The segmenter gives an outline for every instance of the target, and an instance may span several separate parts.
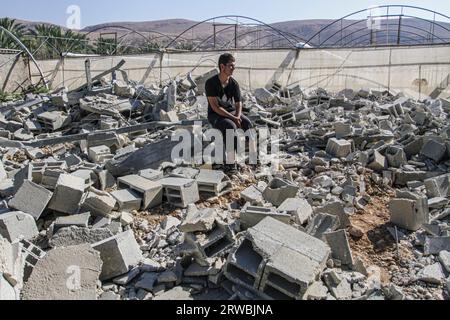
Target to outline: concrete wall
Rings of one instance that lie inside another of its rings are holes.
[[[28,66],[28,60],[23,57],[24,56],[18,54],[18,52],[6,51],[0,51],[0,91],[7,92],[12,92],[21,91],[21,86],[25,88],[30,84],[30,74]]]
[[[313,89],[320,87],[333,91],[349,88],[358,90],[362,88],[385,89],[396,91],[404,91],[418,98],[422,98],[433,93],[438,95],[443,91],[441,96],[448,97],[450,93],[448,88],[450,75],[450,45],[434,45],[432,46],[415,46],[364,48],[358,49],[305,49],[300,51],[292,50],[238,50],[233,52],[237,59],[237,69],[235,76],[243,88],[251,90],[269,85],[275,80],[286,86],[298,84],[305,89]],[[221,52],[194,52],[190,53],[165,53],[162,57],[158,54],[116,57],[91,57],[91,72],[95,75],[117,64],[123,58],[127,62],[122,68],[131,80],[142,81],[146,84],[157,84],[178,76],[184,76],[191,71],[194,76],[202,74],[216,67],[217,60]],[[51,60],[39,62],[46,77],[51,80],[52,88],[63,86],[74,88],[85,83],[84,62],[86,58],[67,58],[62,61]],[[39,74],[32,65],[33,79],[38,80]]]

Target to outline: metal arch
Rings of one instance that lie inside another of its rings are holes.
[[[250,46],[255,42],[259,40],[261,40],[272,36],[275,34],[267,34],[260,38],[252,40],[251,42],[247,43],[243,46],[244,49],[249,46]],[[275,42],[281,40],[279,39],[280,38],[276,39],[271,42],[266,43],[264,46],[263,46],[259,48],[264,48],[268,45],[273,44]]]
[[[253,40],[249,43],[244,44],[242,48],[244,48],[244,49],[252,44],[257,41],[268,37],[269,36],[273,36],[274,34],[275,33],[270,33],[273,30],[252,30],[245,33],[239,34],[238,39],[242,37],[253,33],[262,32],[269,33],[269,34],[264,35],[263,37],[259,38]],[[293,34],[284,32],[284,34],[288,36],[292,36],[292,38],[293,40],[299,42],[299,41],[303,41],[305,40],[300,37],[296,36]],[[231,43],[235,39],[231,39],[227,44]]]
[[[131,28],[118,25],[109,25],[107,26],[102,26],[95,28],[84,34],[86,37],[95,32],[104,29],[112,28],[124,30],[129,30],[127,31],[133,32],[145,39],[148,43],[152,41],[142,33]],[[170,41],[171,39],[172,42],[173,38],[166,34],[157,31],[149,30],[151,31],[146,31],[144,32],[150,33],[154,33],[159,35],[162,37],[167,37]],[[71,46],[68,51],[70,51],[72,47],[73,46]]]
[[[263,30],[251,30],[247,32],[243,33],[240,33],[238,37],[232,39],[226,43],[220,49],[228,48],[227,47],[228,45],[237,39],[238,39],[250,34],[260,32],[273,32],[273,30],[267,29]],[[295,41],[305,41],[303,38],[299,37],[294,34],[282,31],[286,36],[290,36]],[[210,35],[194,48],[193,47],[192,51],[196,51],[197,50],[206,42],[211,39],[214,35]],[[257,39],[253,40],[250,44],[246,43],[243,47],[244,48],[254,42],[264,38],[268,36],[267,35]],[[230,25],[230,26],[226,28],[219,31],[218,33],[223,32],[229,29],[234,27],[234,25]],[[248,24],[241,24],[241,26],[252,26],[257,27],[260,25]],[[275,34],[271,33],[270,36]]]
[[[288,41],[294,48],[295,44],[290,41],[283,33],[282,31],[259,20],[245,16],[237,15],[225,15],[223,16],[219,16],[207,19],[197,23],[187,29],[181,33],[173,40],[166,47],[166,49],[170,48],[173,44],[175,42],[183,35],[191,30],[196,27],[202,24],[216,19],[229,18],[238,18],[247,19],[253,21],[254,21],[271,29],[278,33]]]
[[[348,34],[330,45],[330,47],[332,47],[337,46],[337,42],[342,41],[342,40],[347,38],[350,36],[354,35],[354,34],[368,29],[366,28],[361,28],[349,34]],[[402,25],[405,27],[419,30],[429,35],[433,35],[438,39],[445,43],[445,40],[439,37],[438,37],[431,33],[423,29],[408,25]],[[403,30],[402,28],[401,33],[406,33],[413,34],[421,38],[426,39],[423,35],[409,31]],[[346,45],[347,44],[362,37],[362,36],[361,36],[343,44],[341,45],[345,47]],[[386,30],[377,30],[374,34],[378,34],[386,32]],[[370,35],[370,30],[369,33],[365,33],[363,36],[366,35]]]
[[[370,33],[366,33],[350,41],[343,45],[343,47],[349,48],[350,47],[355,47],[364,44],[364,43],[366,40],[357,42],[353,44],[351,43],[354,42],[365,37],[370,37]],[[423,39],[425,40],[428,38],[426,38],[422,35],[416,33],[403,30],[402,29],[402,33],[411,34]],[[417,45],[417,39],[410,37],[404,35],[404,37],[410,40],[414,40],[416,43]],[[381,31],[378,33],[382,33],[386,31]],[[366,46],[370,46],[370,44],[369,44]]]
[[[17,42],[20,47],[24,50],[33,62],[38,70],[40,74],[42,80],[46,89],[48,90],[49,88],[42,71],[39,65],[35,59],[33,55],[25,45],[12,33],[8,30],[1,26],[0,25],[0,30],[5,32],[8,35],[15,41]]]
[[[404,5],[383,5],[379,6],[374,6],[370,8],[365,9],[353,12],[341,18],[336,20],[324,27],[308,39],[307,43],[312,43],[310,42],[324,31],[337,23],[343,21],[345,19],[363,12],[367,12],[368,9],[395,8],[406,8],[423,11],[431,13],[438,16],[443,17],[450,20],[450,17],[446,15],[439,12],[424,8],[416,6]],[[411,17],[426,21],[437,25],[447,30],[448,30],[435,21],[432,21],[413,16],[409,16]],[[321,45],[319,42],[319,48]],[[401,16],[406,16],[402,14]]]

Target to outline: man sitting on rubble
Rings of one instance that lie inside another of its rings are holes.
[[[225,139],[227,129],[235,130],[240,129],[246,131],[254,127],[251,122],[247,117],[242,114],[242,105],[240,88],[238,83],[232,76],[235,69],[235,59],[229,52],[221,55],[218,62],[220,73],[214,76],[207,81],[205,86],[205,90],[208,101],[208,120],[213,128],[220,130],[224,138],[224,146],[226,146]],[[235,155],[235,151],[227,155],[228,161],[235,163],[231,165],[226,165],[226,169],[236,170]],[[234,140],[234,151],[236,149],[237,139]]]

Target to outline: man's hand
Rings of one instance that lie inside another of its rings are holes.
[[[234,116],[232,119],[234,123],[235,123],[238,128],[242,128],[242,121],[240,117]]]

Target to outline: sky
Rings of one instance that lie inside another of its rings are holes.
[[[7,17],[31,21],[48,22],[71,28],[77,25],[83,27],[108,22],[135,21],[146,21],[181,18],[197,21],[202,21],[213,17],[225,15],[238,15],[247,16],[268,23],[293,20],[316,19],[338,19],[350,13],[376,5],[399,4],[423,7],[450,16],[450,0],[394,1],[358,0],[310,0],[306,1],[302,0],[125,0],[15,0],[13,1],[2,1],[0,12],[0,17]],[[80,15],[74,16],[73,5],[78,6]]]

